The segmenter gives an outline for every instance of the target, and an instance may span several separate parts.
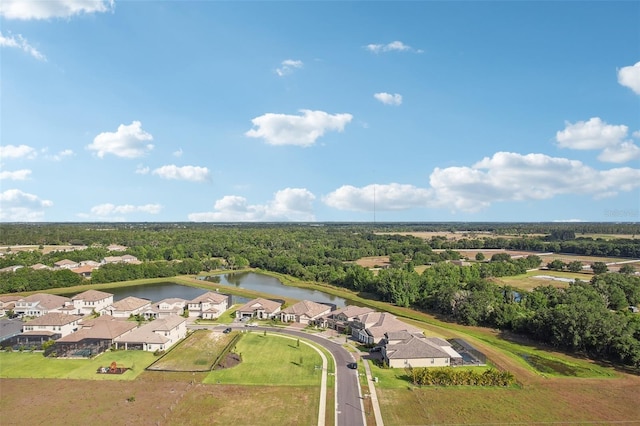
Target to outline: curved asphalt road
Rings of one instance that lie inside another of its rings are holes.
[[[348,369],[347,364],[355,361],[351,353],[340,345],[332,341],[318,335],[288,329],[256,326],[249,329],[252,331],[265,331],[290,335],[310,340],[328,350],[334,356],[336,367],[336,374],[335,379],[337,395],[336,401],[336,426],[365,426],[366,423],[361,396],[358,374],[358,370]],[[196,329],[200,328],[223,329],[228,326],[217,326],[211,327],[195,325],[189,328]],[[245,329],[245,327],[234,326],[234,324],[227,325],[234,329]]]

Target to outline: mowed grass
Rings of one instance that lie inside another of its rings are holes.
[[[134,380],[149,365],[157,358],[152,353],[144,351],[108,351],[93,359],[69,359],[47,358],[38,352],[9,352],[0,352],[0,378],[56,378],[102,380]],[[95,373],[99,367],[108,367],[114,361],[119,366],[130,368],[124,374],[101,374]]]
[[[244,334],[237,344],[234,352],[241,354],[242,362],[238,365],[228,369],[214,370],[204,379],[203,383],[254,385],[312,386],[319,386],[321,377],[321,370],[316,370],[315,365],[322,366],[321,356],[312,348],[301,342],[298,347],[296,339],[292,339],[269,333],[265,335],[261,332],[252,332]]]
[[[232,340],[234,334],[225,334],[208,330],[197,330],[190,335],[150,367],[153,370],[186,371],[208,371],[217,357]]]

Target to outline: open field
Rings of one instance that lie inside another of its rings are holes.
[[[12,252],[14,253],[24,251],[39,251],[46,254],[53,252],[65,252],[79,250],[83,250],[87,248],[86,246],[62,245],[46,245],[41,248],[37,245],[18,245],[16,246],[0,246],[0,251],[5,252]]]
[[[520,275],[496,278],[493,278],[492,281],[500,285],[508,285],[524,291],[529,291],[537,287],[550,285],[557,288],[565,288],[569,286],[570,281],[577,279],[584,281],[589,281],[593,278],[593,274],[589,272],[579,273],[566,272],[562,271],[540,270],[536,270]]]
[[[294,386],[319,386],[321,377],[320,371],[315,369],[315,365],[323,365],[319,354],[313,349],[305,344],[298,345],[296,340],[269,333],[265,335],[260,332],[251,332],[243,335],[241,340],[237,343],[235,352],[241,355],[243,361],[238,365],[229,369],[214,370],[202,381],[206,383],[233,384]]]
[[[370,268],[383,266],[389,264],[389,256],[371,256],[369,257],[364,257],[359,259],[355,261],[356,264],[365,268]]]
[[[0,352],[0,378],[53,378],[132,381],[157,358],[152,353],[141,351],[116,351],[104,353],[92,359],[69,359],[47,358],[43,356],[42,352],[10,352]],[[112,362],[116,362],[118,366],[126,367],[131,369],[122,374],[96,374],[98,367],[108,367]]]
[[[191,334],[155,363],[149,368],[155,370],[182,371],[209,371],[213,363],[218,356],[231,341],[233,338],[234,334],[227,334],[206,330],[198,330]]]

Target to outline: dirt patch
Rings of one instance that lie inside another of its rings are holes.
[[[242,361],[239,355],[234,353],[228,353],[222,361],[213,369],[216,369],[214,370],[231,368],[241,363]]]
[[[355,263],[360,266],[366,268],[370,268],[386,266],[390,264],[388,256],[373,256],[369,257],[359,258]]]

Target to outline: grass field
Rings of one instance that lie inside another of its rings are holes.
[[[104,353],[93,359],[67,359],[47,358],[40,352],[10,352],[0,352],[0,378],[56,378],[102,380],[123,380],[128,381],[136,379],[156,358],[152,353],[141,351],[117,351]],[[126,367],[131,369],[122,374],[96,374],[98,367],[108,367],[112,362],[116,362],[118,366]]]
[[[150,367],[153,370],[184,371],[209,371],[213,363],[218,356],[232,340],[235,334],[227,334],[206,330],[197,330],[190,335]]]
[[[204,379],[204,383],[264,385],[305,386],[319,386],[321,376],[320,371],[315,369],[315,365],[322,365],[321,357],[314,349],[302,343],[298,346],[296,339],[291,339],[268,333],[265,335],[260,332],[251,332],[243,335],[242,339],[237,343],[235,352],[242,356],[242,363],[230,369],[214,370]]]
[[[573,280],[578,279],[582,281],[590,281],[594,276],[590,273],[576,273],[559,271],[539,270],[528,272],[525,274],[507,277],[494,278],[493,281],[499,285],[508,285],[524,291],[529,291],[537,287],[550,285],[559,288],[565,288],[569,286],[568,280]],[[548,278],[548,277],[553,277],[558,279]]]

